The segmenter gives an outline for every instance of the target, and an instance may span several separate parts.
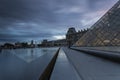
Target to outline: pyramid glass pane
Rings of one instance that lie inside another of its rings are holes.
[[[94,24],[87,33],[76,42],[76,46],[120,46],[120,0],[109,10],[109,11]]]

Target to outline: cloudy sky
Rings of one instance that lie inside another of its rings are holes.
[[[64,35],[69,27],[76,27],[76,30],[85,29],[83,28],[88,28],[92,25],[109,9],[119,0],[0,0],[0,43],[8,42],[27,41],[35,40],[36,41],[40,41],[43,39],[55,40],[56,39],[64,38]]]

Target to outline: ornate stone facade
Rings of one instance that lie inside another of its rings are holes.
[[[69,28],[66,35],[66,39],[56,40],[49,41],[45,39],[46,40],[43,40],[40,46],[44,47],[48,47],[59,46],[71,46],[72,45],[81,37],[88,31],[86,30],[82,30],[77,32],[74,27],[70,27],[72,28]]]
[[[66,36],[67,45],[69,45],[70,46],[75,44],[77,40],[78,42],[79,38],[81,38],[88,30],[89,29],[85,30],[82,30],[77,32],[74,27],[72,27],[68,29]]]

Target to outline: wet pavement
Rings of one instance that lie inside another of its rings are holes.
[[[77,51],[66,48],[63,49],[69,60],[71,62],[78,73],[82,80],[120,80],[120,65],[119,63],[115,63],[108,60],[97,57],[90,55],[86,54],[82,52]]]
[[[70,63],[66,55],[62,49],[61,49],[58,56],[56,63],[54,67],[54,69],[52,73],[51,78],[50,80],[82,80],[77,73],[77,71],[76,71],[71,63],[71,61]]]
[[[102,47],[74,47],[72,48],[82,49],[86,49],[97,50],[106,51],[115,52],[119,52],[120,54],[120,47],[118,46],[111,46],[107,47],[106,46]]]

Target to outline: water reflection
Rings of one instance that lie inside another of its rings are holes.
[[[34,52],[33,51],[33,47],[31,50],[31,55],[32,57]]]
[[[10,50],[8,49],[4,50],[1,52],[4,56],[8,56],[12,54],[25,61],[25,62],[29,62],[28,63],[33,61],[42,56],[48,53],[52,53],[56,51],[58,48],[30,48],[28,49],[14,49]]]
[[[33,48],[29,49],[20,49],[14,50],[14,54],[25,61],[29,63],[30,62],[31,62],[44,55],[47,53],[53,52],[58,49],[56,48]]]
[[[52,48],[46,49],[48,48],[31,48],[27,49],[3,49],[1,54],[0,55],[0,80],[37,80],[36,78],[40,77],[40,75],[44,70],[46,66],[47,66],[54,55],[58,48],[50,49]]]

